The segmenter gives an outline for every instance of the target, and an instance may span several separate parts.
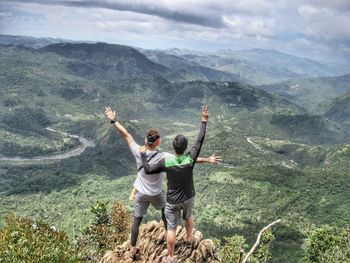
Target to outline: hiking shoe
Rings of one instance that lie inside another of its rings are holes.
[[[177,262],[177,258],[175,257],[172,258],[168,256],[164,256],[166,257],[163,257],[161,263],[176,263]]]
[[[184,243],[186,247],[187,248],[191,248],[192,249],[193,248],[194,240],[193,239],[190,241],[186,241],[185,239]]]
[[[140,255],[139,256],[140,249],[137,247],[131,247],[129,253],[129,257],[134,260],[138,259]]]

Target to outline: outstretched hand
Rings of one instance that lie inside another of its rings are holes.
[[[202,122],[207,122],[208,120],[209,114],[208,110],[208,106],[206,105],[202,107],[201,118]]]
[[[105,115],[110,121],[115,120],[116,116],[116,111],[111,111],[113,110],[109,107],[105,107]]]
[[[223,160],[221,156],[218,156],[214,154],[212,154],[209,158],[208,156],[209,163],[216,165],[219,163],[221,163]]]

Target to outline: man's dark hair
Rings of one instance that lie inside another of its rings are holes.
[[[156,129],[150,129],[147,133],[146,135],[147,143],[151,145],[159,138],[160,138],[160,134],[158,130]]]
[[[188,144],[188,140],[187,140],[186,136],[182,135],[183,134],[179,134],[174,138],[173,143],[173,147],[176,153],[181,155],[182,154],[184,153],[187,148]]]

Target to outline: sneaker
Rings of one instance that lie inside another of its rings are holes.
[[[167,256],[163,257],[161,262],[164,263],[176,263],[177,261],[176,257],[172,257]]]
[[[187,248],[191,248],[192,249],[193,248],[194,240],[193,239],[190,241],[186,241],[185,239],[184,243],[186,247]]]
[[[131,247],[129,253],[129,257],[134,260],[138,258],[139,256],[140,249],[137,247]]]

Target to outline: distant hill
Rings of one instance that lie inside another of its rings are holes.
[[[328,62],[321,62],[305,58],[290,55],[275,50],[255,49],[238,51],[228,50],[221,50],[214,52],[202,52],[185,49],[172,48],[164,50],[148,50],[138,49],[154,62],[170,68],[166,78],[172,81],[190,81],[194,80],[213,81],[239,81],[255,85],[269,84],[286,80],[312,77],[333,76],[346,74],[350,72],[350,65]],[[24,36],[0,35],[0,45],[11,45],[28,47],[38,49],[52,44],[67,43],[83,43],[76,41],[54,38],[39,38]],[[90,66],[82,65],[79,73],[86,74],[90,71]],[[73,69],[80,65],[72,65]],[[132,72],[136,75],[139,73]]]
[[[0,45],[8,45],[21,46],[33,48],[38,49],[36,48],[41,48],[48,45],[57,43],[66,42],[75,42],[73,41],[57,38],[39,38],[28,36],[24,36],[6,35],[0,34]]]
[[[328,118],[334,121],[342,123],[346,123],[350,126],[350,93],[348,93],[343,96],[337,97],[339,98],[334,99],[330,106],[325,115]]]
[[[320,62],[306,58],[298,57],[287,54],[274,50],[257,49],[237,51],[228,50],[224,50],[208,53],[177,49],[169,49],[163,51],[169,54],[180,56],[192,62],[196,62],[203,66],[216,69],[222,71],[238,74],[241,78],[246,80],[250,83],[256,85],[267,84],[284,80],[309,77],[330,76],[345,74],[350,72],[350,65],[340,65]]]
[[[76,75],[90,79],[124,79],[136,77],[149,74],[152,75],[164,74],[171,71],[164,66],[155,63],[146,58],[147,57],[133,48],[126,46],[101,43],[88,44],[84,43],[80,44],[61,43],[59,44],[53,44],[40,49],[41,52],[51,52],[72,60],[66,64],[68,69]]]
[[[69,114],[76,111],[91,112],[103,108],[107,100],[122,106],[127,117],[131,119],[149,116],[164,118],[176,118],[181,115],[183,121],[192,122],[192,117],[203,103],[210,104],[212,110],[216,112],[216,119],[226,123],[232,123],[246,134],[259,136],[284,138],[304,142],[328,143],[342,141],[343,137],[342,132],[334,125],[318,119],[314,122],[307,122],[313,118],[307,115],[303,108],[283,98],[238,82],[208,82],[204,81],[172,82],[165,78],[171,73],[169,68],[151,61],[138,51],[130,47],[102,43],[90,44],[66,44],[61,43],[48,46],[38,50],[10,47],[4,47],[0,49],[4,68],[2,78],[2,100],[4,104],[4,117],[9,109],[6,104],[16,108],[23,104],[33,108],[33,113],[40,104],[44,115],[50,113],[56,115],[63,111]],[[291,125],[287,119],[299,115],[296,126]],[[312,133],[294,132],[299,129],[307,132],[314,128],[323,132]],[[37,95],[27,102],[28,95],[24,95],[30,90]],[[12,93],[16,92],[17,96],[13,98]],[[282,119],[275,116],[285,116]],[[22,89],[25,84],[27,89]]]
[[[175,55],[169,54],[159,50],[139,50],[148,57],[152,61],[165,66],[171,69],[176,72],[189,72],[190,74],[197,73],[198,75],[197,80],[210,81],[237,81],[241,79],[238,74],[229,73],[202,66],[197,63]],[[190,78],[186,80],[191,80]]]
[[[302,114],[300,115],[274,115],[271,120],[271,124],[275,125],[289,134],[290,138],[298,138],[298,141],[306,143],[310,142],[315,144],[322,143],[327,143],[331,144],[335,142],[334,138],[339,138],[343,137],[344,141],[346,136],[341,127],[317,115],[312,115]],[[322,141],[320,140],[322,137]]]
[[[104,107],[110,101],[123,107],[125,116],[130,119],[144,118],[148,116],[163,118],[176,118],[181,115],[183,121],[192,122],[193,115],[203,103],[208,103],[216,114],[215,118],[219,121],[226,123],[232,123],[246,134],[258,136],[284,138],[304,142],[331,143],[345,140],[341,130],[337,127],[323,120],[308,123],[313,117],[307,115],[304,109],[279,96],[273,95],[265,91],[237,82],[209,82],[201,81],[179,82],[171,82],[165,78],[170,70],[166,67],[155,63],[149,60],[141,53],[129,47],[99,43],[97,44],[57,44],[48,46],[37,51],[23,48],[7,47],[1,48],[4,70],[1,94],[4,105],[4,117],[11,113],[8,106],[20,109],[21,105],[25,104],[34,112],[38,111],[38,104],[45,118],[48,114],[54,115],[71,114],[75,112],[91,113]],[[300,114],[296,125],[291,125],[287,119]],[[29,89],[33,91],[34,97],[28,102],[26,93]],[[316,131],[323,131],[318,133],[302,131],[312,131],[314,126]],[[88,71],[84,71],[84,66],[90,66]],[[277,116],[285,117],[276,121]],[[95,130],[91,129],[88,134]],[[76,68],[71,67],[76,64]]]
[[[181,82],[201,80],[206,81],[224,81],[239,80],[238,76],[234,74],[222,72],[201,66],[195,63],[188,62],[182,58],[155,51],[143,51],[148,57],[132,47],[126,46],[103,43],[60,43],[46,46],[38,50],[42,52],[52,52],[71,60],[66,65],[70,72],[81,77],[92,79],[115,80],[143,77],[147,75],[152,76],[160,76],[172,82]]]
[[[324,108],[324,104],[327,104],[329,100],[345,94],[350,92],[350,74],[342,75],[343,76],[330,77],[310,78],[286,81],[278,83],[268,85],[258,86],[258,87],[270,92],[281,95],[291,101],[308,109],[317,113]]]

